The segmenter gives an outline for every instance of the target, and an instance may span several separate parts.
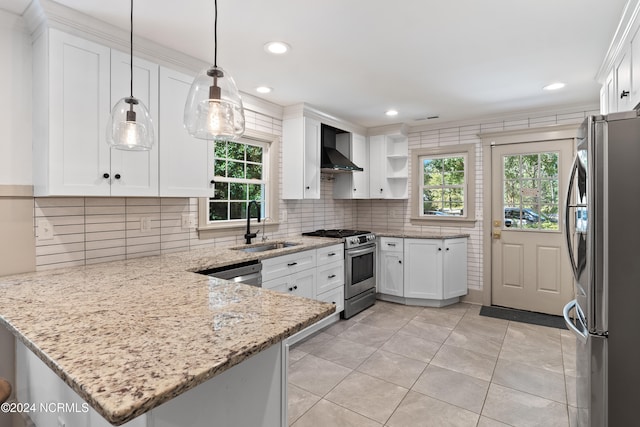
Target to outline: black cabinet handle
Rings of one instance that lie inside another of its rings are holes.
[[[387,243],[388,246],[394,247],[397,245],[394,243]]]
[[[293,287],[289,287],[288,289],[289,291],[293,291]]]
[[[110,175],[108,173],[104,173],[103,176],[103,178],[108,179]]]
[[[336,305],[336,302],[334,301],[330,302],[334,305]]]
[[[383,192],[383,188],[382,189],[381,187],[380,192]]]
[[[121,177],[121,175],[119,174],[115,174],[115,179],[119,180]]]
[[[294,263],[289,263],[287,264],[289,267],[297,265],[297,262],[292,262]]]
[[[329,256],[334,256],[337,254],[333,252],[331,253],[329,253],[328,256],[331,257]]]
[[[620,97],[621,99],[628,96],[629,95],[629,91],[623,90],[620,95]]]
[[[296,291],[298,287],[297,286],[296,284],[293,288],[294,288]]]
[[[328,278],[331,279],[336,277],[336,275],[334,274],[330,275],[329,274]]]

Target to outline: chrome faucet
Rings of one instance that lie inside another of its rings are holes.
[[[257,237],[257,233],[251,233],[250,225],[251,215],[251,205],[255,205],[257,213],[256,218],[257,218],[257,222],[261,222],[260,214],[260,210],[255,200],[251,200],[247,206],[247,213],[246,215],[247,219],[247,223],[246,234],[243,236],[246,240],[246,244],[251,244],[251,239]]]
[[[266,234],[266,221],[270,219],[269,217],[265,217],[263,220],[262,236],[261,239],[264,243],[268,238]]]

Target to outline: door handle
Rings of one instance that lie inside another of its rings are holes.
[[[565,204],[564,220],[563,224],[566,243],[569,255],[569,259],[573,275],[576,280],[578,279],[578,268],[577,264],[574,260],[575,256],[570,228],[570,210],[574,205],[571,204],[571,197],[573,193],[574,180],[578,172],[579,164],[580,160],[577,154],[576,156],[571,169]]]
[[[574,299],[564,306],[563,311],[563,316],[565,323],[570,330],[574,333],[581,342],[586,343],[588,339],[588,332],[586,327],[583,321],[583,316],[579,307],[576,300]],[[569,312],[575,307],[577,323],[578,321],[582,329],[578,329],[578,328],[570,318]]]

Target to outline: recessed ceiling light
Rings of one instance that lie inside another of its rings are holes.
[[[256,88],[256,91],[260,93],[265,94],[272,92],[272,88],[265,86],[260,86]]]
[[[561,82],[556,82],[543,87],[544,90],[549,90],[551,91],[561,89],[561,88],[565,87],[565,84]]]
[[[386,115],[391,117],[392,116],[396,116],[398,115],[398,111],[396,110],[390,109],[392,110],[387,110],[385,113]]]
[[[275,42],[270,42],[265,44],[265,50],[270,53],[275,54],[283,54],[289,51],[290,50],[290,46],[284,42],[274,41]]]

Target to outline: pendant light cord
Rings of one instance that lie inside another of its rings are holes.
[[[217,8],[217,0],[214,0],[214,13],[215,11],[214,20],[214,67],[218,68],[217,67],[217,17],[218,13]]]
[[[131,0],[130,15],[130,97],[133,98],[133,0]]]

